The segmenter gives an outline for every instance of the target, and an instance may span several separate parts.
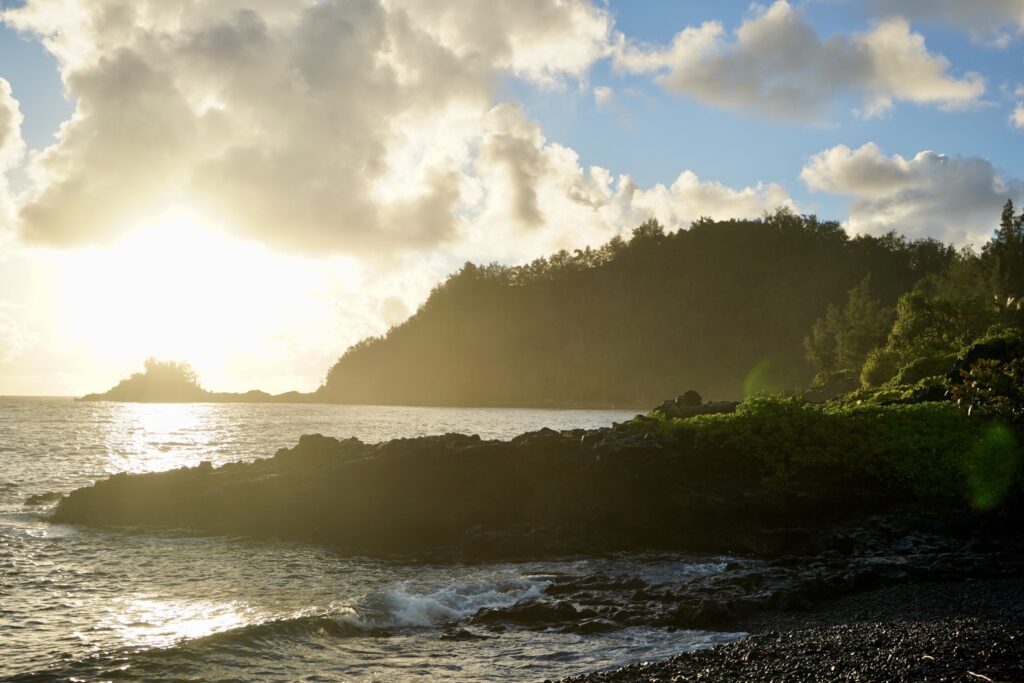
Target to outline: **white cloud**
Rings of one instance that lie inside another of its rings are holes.
[[[5,175],[8,170],[18,163],[24,153],[24,143],[21,136],[21,125],[23,118],[20,112],[19,103],[13,96],[10,85],[6,80],[0,77],[0,248],[13,230],[15,212],[13,202]]]
[[[518,0],[514,2],[485,0],[384,0],[385,5],[405,11],[416,26],[423,29],[461,61],[483,60],[486,64],[542,84],[553,85],[560,83],[565,76],[582,78],[593,62],[607,54],[612,23],[608,12],[584,0]]]
[[[872,0],[876,13],[885,16],[899,15],[912,20],[934,20],[941,21],[955,28],[967,31],[976,41],[988,43],[995,47],[1004,48],[1017,36],[1024,33],[1024,0]]]
[[[574,150],[549,142],[516,104],[493,105],[493,85],[503,71],[551,88],[571,78],[585,82],[588,66],[607,53],[611,23],[607,11],[582,0],[509,2],[430,0],[359,0],[352,2],[268,2],[254,10],[240,0],[207,5],[181,0],[40,0],[3,14],[5,22],[41,37],[56,56],[76,110],[53,146],[35,155],[30,169],[36,182],[21,209],[22,235],[27,241],[63,245],[113,241],[167,205],[189,204],[244,237],[289,250],[319,254],[335,251],[379,259],[443,248],[447,254],[507,261],[535,257],[552,249],[599,243],[654,215],[676,228],[700,216],[751,216],[791,200],[776,184],[737,189],[701,180],[687,170],[671,185],[643,190],[601,168],[584,171]],[[597,87],[594,98],[608,102],[612,89]]]
[[[1002,206],[1008,197],[1019,203],[1024,197],[1024,180],[1002,176],[987,160],[976,157],[950,157],[929,151],[921,152],[909,160],[899,155],[886,156],[876,144],[868,143],[854,150],[840,144],[814,155],[803,168],[801,176],[810,189],[851,196],[853,200],[849,214],[849,227],[853,232],[877,234],[893,229],[913,237],[928,236],[959,244],[972,243],[979,246],[986,241],[997,224]]]
[[[638,190],[634,196],[634,205],[641,209],[646,209],[661,222],[674,227],[684,226],[702,216],[719,220],[731,218],[750,218],[783,206],[795,208],[794,203],[783,188],[775,183],[760,183],[751,187],[735,189],[716,182],[700,180],[692,171],[683,171],[669,188],[659,184],[648,190]]]
[[[719,107],[762,113],[774,118],[790,120],[817,120],[827,113],[831,103],[849,94],[863,101],[862,109],[868,116],[885,112],[896,100],[954,108],[975,103],[985,91],[984,79],[972,73],[960,78],[950,75],[948,59],[928,52],[922,35],[912,32],[905,19],[888,18],[866,33],[822,37],[786,0],[779,0],[767,8],[761,8],[737,29],[731,40],[720,22],[708,22],[679,32],[669,47],[636,45],[619,35],[614,62],[619,69],[635,73],[652,73],[664,88]]]
[[[79,0],[40,0],[0,14],[8,24],[40,37],[57,58],[76,111],[60,130],[56,144],[34,156],[30,171],[34,183],[21,210],[22,235],[27,241],[61,245],[111,241],[169,205],[190,203],[240,235],[287,249],[311,252],[386,253],[435,247],[458,240],[456,215],[469,179],[465,175],[498,76],[503,70],[550,87],[567,78],[583,78],[589,65],[605,52],[610,22],[606,12],[582,0],[490,3],[389,0],[262,2],[194,3],[187,0]]]
[[[1024,129],[1024,103],[1018,103],[1011,114],[1009,120],[1012,126],[1018,129]]]
[[[505,260],[523,260],[559,249],[598,245],[654,217],[671,229],[684,228],[699,217],[726,218],[756,217],[780,206],[794,206],[784,189],[775,184],[762,184],[738,189],[703,180],[691,171],[683,171],[670,186],[659,184],[643,190],[628,176],[615,177],[609,170],[599,167],[583,168],[575,151],[545,140],[537,124],[529,120],[518,105],[500,105],[487,116],[488,129],[476,165],[482,187],[472,221],[468,226],[467,252]]]

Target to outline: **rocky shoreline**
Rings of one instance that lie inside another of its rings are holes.
[[[668,550],[772,557],[812,551],[819,543],[818,533],[844,521],[905,506],[890,487],[866,491],[843,480],[824,480],[813,486],[764,486],[765,470],[757,459],[742,451],[696,450],[686,442],[625,426],[594,430],[536,431],[503,442],[453,434],[372,444],[317,435],[303,436],[295,447],[282,449],[272,458],[213,467],[209,464],[158,473],[116,475],[70,494],[58,503],[52,521],[101,526],[164,526],[221,533],[279,537],[326,543],[359,553],[427,553],[462,561],[644,550]]]
[[[449,637],[485,637],[508,626],[586,634],[633,627],[653,627],[674,630],[758,631],[778,625],[799,623],[800,615],[838,599],[884,589],[945,583],[1024,581],[1024,536],[1010,526],[999,528],[955,527],[943,522],[900,515],[867,518],[856,527],[840,527],[817,539],[821,546],[811,554],[784,555],[773,558],[719,557],[719,566],[652,584],[632,574],[553,577],[541,597],[521,601],[506,607],[487,609],[449,626]]]
[[[969,680],[966,673],[936,668],[939,658],[953,668],[957,652],[973,673],[1017,676],[1024,652],[1021,628],[1024,532],[1020,525],[1021,497],[1013,484],[985,511],[971,505],[955,477],[977,476],[977,463],[994,463],[997,474],[1006,460],[969,460],[976,469],[955,470],[950,459],[975,431],[953,431],[944,456],[930,449],[948,413],[866,411],[824,416],[793,404],[772,404],[767,418],[740,413],[736,406],[678,399],[658,408],[679,418],[669,424],[651,416],[601,430],[532,431],[505,442],[453,434],[375,443],[311,435],[263,460],[112,477],[60,499],[52,521],[96,526],[173,527],[212,533],[286,538],[328,544],[345,552],[456,562],[539,559],[577,555],[682,553],[714,558],[715,570],[652,583],[633,575],[552,576],[543,594],[503,607],[485,609],[444,627],[443,639],[464,640],[494,637],[510,628],[588,634],[638,627],[756,632],[741,642],[655,664],[592,674],[577,681],[706,680],[921,680]],[[884,426],[903,440],[903,451],[875,459],[875,445],[850,452],[845,438]],[[803,461],[788,457],[826,439],[845,445]],[[982,616],[959,611],[937,585],[975,601]],[[917,618],[913,610],[931,605],[936,616]],[[846,436],[825,430],[847,423],[854,425]],[[1011,441],[1010,449],[982,451],[997,456],[1018,451]],[[962,637],[965,650],[949,650]]]
[[[920,583],[892,586],[844,598],[798,612],[762,614],[744,624],[753,636],[704,651],[685,653],[660,662],[645,663],[563,679],[562,683],[624,683],[684,681],[857,681],[890,682],[917,681],[1006,682],[1024,680],[1024,578]]]

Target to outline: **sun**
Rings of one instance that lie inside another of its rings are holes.
[[[329,305],[322,268],[307,259],[276,253],[263,246],[233,238],[186,206],[163,212],[112,246],[79,252],[62,263],[63,284],[60,297],[65,309],[61,317],[65,334],[81,351],[104,360],[109,364],[135,366],[148,356],[188,361],[205,380],[238,365],[242,358],[271,357],[282,340],[313,327]]]

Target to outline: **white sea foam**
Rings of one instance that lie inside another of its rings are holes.
[[[443,587],[416,587],[410,582],[402,582],[382,591],[367,596],[354,608],[341,608],[336,617],[340,622],[364,628],[401,627],[430,627],[456,621],[474,614],[481,609],[507,607],[525,599],[541,597],[550,581],[524,577],[510,577],[493,580],[458,581]]]

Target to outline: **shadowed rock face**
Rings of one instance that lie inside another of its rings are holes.
[[[395,440],[375,445],[308,434],[292,449],[282,449],[272,458],[214,468],[208,464],[161,473],[115,476],[74,492],[59,503],[53,521],[101,525],[151,525],[197,529],[210,532],[285,537],[336,544],[363,552],[416,552],[439,550],[457,557],[537,556],[562,553],[658,548],[774,555],[802,550],[811,536],[794,527],[823,522],[864,506],[854,495],[824,486],[811,493],[763,489],[757,463],[741,454],[725,457],[689,452],[685,445],[618,429],[558,431],[542,430],[502,442],[457,435]]]

